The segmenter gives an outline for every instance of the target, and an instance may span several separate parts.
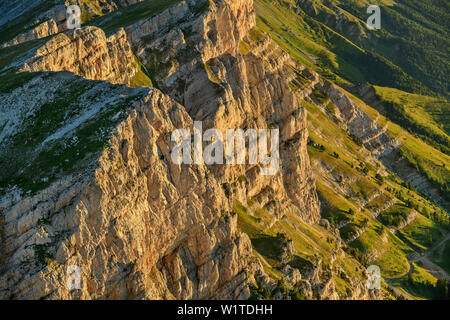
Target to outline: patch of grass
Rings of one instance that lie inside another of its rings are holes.
[[[208,75],[209,80],[217,84],[220,84],[222,82],[216,75],[212,70],[210,65],[206,64],[204,64],[205,69]]]
[[[81,0],[84,4],[88,6],[93,12],[87,11],[89,10],[84,10],[84,7],[81,7],[81,22],[82,24],[88,22],[97,16],[102,16],[103,14],[102,8],[98,0]]]
[[[322,206],[322,216],[326,219],[328,219],[331,224],[338,224],[350,218],[349,212],[350,210],[355,211],[356,209],[352,204],[333,190],[324,184],[319,181],[316,182],[317,190],[319,195],[326,203],[326,205]]]
[[[247,205],[250,207],[254,205],[255,204],[255,200],[251,198],[249,199],[247,199]]]
[[[339,230],[341,238],[345,241],[346,241],[356,234],[360,228],[357,224],[353,223],[350,223],[343,227]]]
[[[235,213],[243,215],[248,213],[248,209],[243,204],[236,200],[233,205],[233,210]]]
[[[239,46],[240,52],[243,56],[244,55],[248,54],[251,50],[251,49],[250,45],[246,42],[242,40],[239,42]]]
[[[325,107],[328,112],[332,115],[335,116],[337,112],[337,108],[335,104],[334,103],[330,101]]]
[[[385,193],[387,192],[382,192],[379,196],[374,199],[366,204],[365,208],[371,211],[382,208],[384,206],[389,202],[393,200],[393,197],[387,194]]]
[[[269,232],[265,231],[260,223],[260,217],[259,219],[250,215],[247,208],[238,201],[235,201],[233,207],[233,211],[238,214],[238,227],[250,237],[254,249],[268,261],[272,267],[279,266],[278,258],[281,253],[280,245],[280,241],[276,236]],[[260,210],[259,214],[260,216],[265,214],[265,212]]]
[[[260,237],[256,237],[251,239],[252,244],[256,251],[260,253],[273,267],[277,267],[281,266],[279,259],[282,252],[281,249],[281,244],[280,240],[276,237],[272,236],[264,236]]]
[[[352,191],[359,199],[364,200],[369,198],[372,194],[378,190],[378,188],[376,184],[371,181],[367,180],[369,179],[359,178],[361,179],[358,179],[349,186],[352,190]]]
[[[150,18],[179,3],[182,0],[148,0],[123,8],[118,11],[93,19],[90,23],[100,27],[107,33],[113,32],[121,27],[125,27],[130,25],[143,19]],[[198,4],[202,5],[203,3]]]
[[[272,292],[265,286],[260,282],[258,280],[256,287],[251,287],[250,290],[251,295],[249,299],[252,300],[270,300],[272,297]]]
[[[319,102],[319,103],[323,104],[329,100],[329,99],[328,95],[324,92],[316,88],[314,88],[313,91],[313,93],[315,97]]]

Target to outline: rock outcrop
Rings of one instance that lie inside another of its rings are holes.
[[[128,43],[127,36],[122,28],[119,31],[107,38],[103,30],[96,27],[91,26],[80,29],[72,30],[56,35],[48,41],[41,47],[36,50],[36,54],[25,62],[21,70],[30,72],[47,71],[70,71],[87,79],[96,80],[104,80],[113,83],[117,83],[130,84],[130,81],[137,71],[137,66],[135,62],[135,58]]]
[[[54,0],[52,4],[39,0],[34,2],[32,6],[24,6],[23,0],[13,1],[7,0],[7,5],[5,15],[0,15],[0,25],[10,23],[15,23],[15,19],[22,14],[28,14],[28,11],[33,10],[35,16],[32,21],[27,21],[24,27],[21,22],[19,26],[26,30],[8,41],[0,45],[0,47],[7,47],[20,44],[37,39],[45,38],[63,31],[67,30],[67,7],[70,5],[77,5],[80,9],[80,22],[85,23],[97,16],[113,12],[121,8],[136,4],[144,0],[92,0],[88,1],[76,0]],[[2,8],[6,5],[1,2]]]

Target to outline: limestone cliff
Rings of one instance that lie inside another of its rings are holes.
[[[270,215],[273,223],[290,219],[296,222],[295,227],[307,225],[319,228],[320,210],[307,152],[306,112],[298,100],[311,94],[315,84],[324,85],[318,78],[302,92],[293,93],[292,86],[301,71],[310,72],[297,64],[266,35],[256,31],[253,0],[217,0],[211,1],[189,0],[181,2],[157,15],[127,26],[107,38],[101,28],[89,27],[60,33],[31,51],[18,65],[22,72],[12,77],[21,84],[11,91],[2,90],[0,98],[9,105],[19,106],[14,110],[5,107],[6,116],[0,123],[3,146],[0,150],[2,163],[0,210],[0,299],[208,299],[216,298],[243,299],[250,297],[249,284],[259,277],[273,283],[264,271],[262,260],[254,256],[250,239],[237,228],[236,202],[252,202]],[[262,176],[259,165],[175,165],[171,160],[171,131],[181,128],[191,129],[195,120],[203,120],[203,129],[216,128],[223,131],[229,128],[255,129],[278,128],[280,132],[280,170],[273,176]],[[350,279],[353,290],[338,295],[331,265],[324,271],[319,260],[300,276],[298,270],[285,266],[286,279],[294,286],[301,286],[307,297],[312,297],[312,289],[322,298],[369,298],[369,293],[360,278]],[[135,55],[141,62],[158,88],[126,88],[136,71]],[[69,266],[81,267],[81,290],[71,290],[66,284]],[[337,241],[326,248],[333,251],[332,263],[347,256]],[[315,229],[305,236],[324,238],[333,235],[333,229]],[[7,163],[7,156],[15,158],[21,151],[24,155],[20,161]],[[295,255],[295,249],[282,247],[288,257]],[[348,272],[339,267],[339,275]],[[22,148],[14,149],[21,142]]]
[[[189,127],[192,121],[182,107],[168,97],[153,89],[137,89],[130,94],[139,98],[128,115],[120,124],[106,151],[100,153],[100,158],[92,157],[83,160],[91,164],[76,176],[65,177],[34,196],[7,200],[2,229],[7,243],[2,249],[2,272],[0,283],[0,295],[3,299],[70,298],[95,299],[181,299],[222,297],[223,298],[246,298],[246,274],[242,272],[251,248],[248,238],[236,232],[236,216],[230,215],[231,211],[221,188],[205,167],[176,166],[170,160],[170,132],[178,127]],[[67,269],[71,265],[81,266],[82,274],[82,291],[70,291],[65,284]],[[118,92],[108,91],[122,97],[127,91],[118,87]],[[72,135],[77,137],[85,124],[81,124]],[[63,80],[55,74],[56,79],[64,85],[68,79]]]

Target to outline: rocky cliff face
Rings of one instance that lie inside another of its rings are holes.
[[[92,80],[104,80],[113,83],[121,83],[129,85],[131,79],[137,71],[135,59],[130,47],[125,33],[123,29],[107,38],[103,30],[96,27],[88,27],[78,30],[70,30],[64,33],[58,34],[36,50],[36,54],[31,58],[26,61],[21,69],[28,72],[49,71],[69,71]]]
[[[306,148],[307,144],[306,112],[297,99],[310,95],[319,78],[301,93],[294,94],[290,87],[304,67],[298,65],[267,36],[254,30],[255,20],[252,0],[214,0],[206,10],[199,10],[204,2],[189,0],[181,3],[152,18],[140,21],[107,38],[101,28],[89,27],[56,35],[35,51],[20,66],[23,72],[38,72],[11,92],[2,93],[11,105],[21,105],[26,112],[12,112],[5,123],[14,124],[15,130],[0,133],[6,146],[1,151],[6,156],[17,142],[24,143],[32,166],[20,163],[6,170],[12,174],[1,178],[15,182],[3,187],[0,205],[0,263],[0,298],[7,299],[182,299],[249,298],[249,283],[256,274],[265,273],[253,254],[249,238],[238,230],[234,204],[251,200],[277,220],[282,219],[287,211],[306,224],[316,224],[320,219],[319,206]],[[280,170],[273,176],[262,176],[259,165],[175,165],[171,160],[171,131],[181,128],[191,129],[195,120],[203,120],[203,129],[255,129],[278,128],[280,132]],[[339,298],[332,278],[322,277],[323,271],[319,262],[305,276],[305,293],[311,295],[311,285],[325,298]],[[128,84],[135,71],[134,54],[141,61],[160,90],[152,88],[131,89],[114,83]],[[56,113],[63,115],[57,123],[48,124],[38,119],[57,106],[61,97],[70,104]],[[69,266],[81,267],[81,290],[71,290],[66,285]],[[362,283],[355,282],[355,291],[346,298],[368,298],[369,294]],[[288,267],[286,273],[295,285],[301,277]],[[50,136],[33,132],[37,127],[50,131]],[[84,78],[63,72],[51,73],[46,71],[69,71]],[[20,132],[21,125],[26,127],[29,136]],[[26,99],[34,101],[34,105],[26,105]],[[10,127],[1,122],[0,128]]]
[[[347,13],[338,6],[337,3],[330,1],[325,1],[319,4],[309,0],[296,0],[294,3],[312,17],[318,17],[321,21],[334,30],[346,35],[353,42],[358,43],[367,39],[368,35],[365,33],[363,25],[357,18]]]

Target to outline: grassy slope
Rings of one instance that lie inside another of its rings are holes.
[[[436,92],[448,96],[449,89],[448,74],[450,70],[448,47],[450,43],[448,35],[450,25],[448,24],[449,18],[448,3],[442,1],[424,0],[398,0],[389,5],[381,4],[382,30],[375,32],[371,32],[371,41],[363,41],[362,46],[367,47],[382,55],[400,67],[413,77],[417,79]],[[348,1],[339,1],[339,6],[356,16],[363,22],[367,19],[366,9],[371,1],[352,0]]]
[[[253,246],[257,253],[260,254],[269,265],[263,263],[266,272],[276,279],[280,277],[280,270],[281,264],[278,257],[281,252],[279,248],[279,239],[276,234],[281,233],[291,240],[295,250],[295,254],[291,262],[292,266],[301,269],[310,266],[313,260],[314,254],[322,258],[322,264],[328,266],[330,263],[329,259],[334,247],[334,243],[329,240],[333,237],[318,225],[308,225],[292,213],[287,212],[284,218],[272,225],[272,217],[260,208],[246,204],[235,202],[233,207],[233,211],[238,214],[238,225],[241,231],[245,232],[250,237]],[[352,279],[356,278],[364,279],[362,273],[363,269],[351,256],[345,255],[345,257],[338,257],[338,263]],[[346,279],[336,278],[336,288],[341,294],[346,295],[346,290],[352,288],[348,278]]]
[[[283,1],[255,0],[255,5],[258,18],[258,27],[270,34],[277,43],[299,61],[307,65],[316,65],[312,67],[323,76],[340,83],[345,83],[349,81],[353,83],[359,83],[370,82],[381,86],[396,87],[404,90],[422,92],[432,92],[419,81],[409,75],[396,65],[376,52],[364,49],[354,43],[344,36],[324,24],[327,15],[320,13],[316,16],[310,16],[296,13],[285,4],[295,5],[294,1]],[[359,22],[355,24],[364,35],[360,22],[348,12],[341,10],[341,14],[346,15],[349,19]],[[315,2],[315,6],[322,12],[334,14],[319,2]],[[385,76],[390,73],[390,77]]]
[[[393,283],[404,288],[408,292],[415,296],[419,299],[431,299],[435,298],[433,285],[434,286],[436,285],[437,279],[430,274],[417,263],[413,263],[413,269],[410,274],[399,279],[396,279]]]
[[[135,57],[135,66],[138,70],[138,71],[132,79],[131,78],[130,85],[132,87],[136,87],[143,86],[152,87],[153,85],[151,80],[145,68],[139,60]]]
[[[376,167],[369,171],[368,176],[359,171],[356,166],[352,168],[349,163],[356,164],[360,161],[364,161],[366,155],[358,153],[359,148],[348,136],[344,131],[340,129],[318,109],[309,104],[307,104],[310,135],[314,141],[325,146],[325,151],[320,151],[310,145],[308,148],[312,161],[319,159],[326,163],[328,167],[335,168],[342,175],[356,179],[359,190],[364,192],[355,193],[357,198],[348,198],[348,194],[342,193],[340,194],[324,184],[329,183],[323,175],[319,176],[317,185],[319,193],[328,203],[332,204],[331,217],[338,223],[346,219],[351,219],[352,223],[341,229],[341,234],[344,240],[349,232],[351,234],[361,228],[360,220],[364,217],[369,218],[369,226],[363,234],[355,241],[350,243],[350,247],[357,249],[366,257],[376,255],[377,259],[370,262],[381,266],[383,275],[389,278],[403,277],[409,270],[409,265],[406,256],[413,251],[408,245],[413,244],[415,248],[427,249],[440,238],[440,226],[439,221],[433,221],[419,213],[417,219],[400,232],[401,238],[389,233],[387,237],[383,233],[383,229],[379,223],[371,219],[367,213],[382,206],[386,200],[395,199],[397,193],[403,201],[409,200],[418,206],[420,212],[430,217],[432,212],[439,212],[444,215],[438,207],[415,192],[404,187],[399,179],[391,175],[386,179],[383,185],[393,192],[385,191],[379,196],[370,202],[364,208],[358,207],[358,201],[362,201],[366,197],[381,189],[375,182],[374,176]],[[337,151],[340,155],[339,159],[334,158],[330,154]],[[430,297],[419,290],[418,297]],[[349,215],[348,210],[353,207],[355,214]],[[394,206],[388,213],[392,214],[396,210]],[[403,281],[400,285],[405,286]],[[408,211],[412,210],[404,208]]]
[[[444,196],[447,196],[447,202],[448,200],[448,192],[450,189],[450,157],[427,144],[420,139],[416,138],[398,125],[389,122],[388,127],[388,131],[394,135],[397,139],[401,141],[401,148],[402,153],[417,170],[418,172],[422,173],[442,191]]]
[[[360,202],[377,192],[381,187],[374,182],[375,168],[369,171],[367,175],[358,170],[358,166],[351,167],[351,163],[357,164],[365,159],[365,155],[360,152],[360,147],[350,139],[345,131],[341,129],[316,107],[309,103],[308,110],[310,136],[316,141],[324,145],[326,149],[322,152],[318,152],[309,146],[311,161],[319,160],[325,163],[328,167],[332,168],[349,179],[348,187],[355,191],[352,198],[343,192],[338,192],[329,186],[330,182],[326,181],[327,177],[323,175],[317,176],[318,180],[317,184],[319,193],[332,208],[327,210],[328,218],[332,217],[332,221],[339,223],[350,218],[352,223],[341,229],[341,236],[346,239],[364,226],[364,220],[368,219],[368,227],[361,237],[349,245],[357,249],[365,256],[380,255],[376,261],[382,269],[384,275],[392,277],[406,273],[409,269],[405,254],[412,252],[394,235],[389,235],[386,244],[383,239],[384,230],[379,222],[371,218],[370,211],[360,206]],[[338,151],[341,156],[337,159],[329,155],[331,150]],[[382,205],[375,200],[371,202],[372,209]],[[390,199],[393,195],[381,193]],[[353,208],[353,214],[349,214],[349,208]],[[321,140],[317,135],[320,130]],[[333,139],[331,144],[326,141]],[[318,122],[322,124],[317,126]]]
[[[322,75],[334,80],[338,83],[345,83],[341,77],[353,82],[361,82],[365,77],[358,65],[349,68],[349,64],[343,59],[346,55],[345,50],[349,54],[361,51],[357,46],[347,45],[348,41],[341,40],[345,45],[339,47],[339,54],[333,53],[333,41],[327,40],[326,33],[317,32],[306,23],[305,19],[279,5],[274,7],[271,2],[264,0],[257,0],[257,14],[263,16],[259,20],[258,27],[271,34],[274,39],[295,58],[300,62],[311,66]],[[442,147],[443,151],[448,150],[448,137],[445,127],[448,122],[449,106],[448,101],[419,95],[410,94],[394,89],[377,87],[379,92],[386,99],[390,99],[395,102],[399,99],[405,111],[406,117],[411,117],[414,124],[425,127],[425,134],[421,135],[422,139],[429,132],[440,137],[440,142],[433,142],[438,147]],[[442,191],[444,195],[449,193],[450,173],[448,168],[450,164],[450,159],[446,154],[415,137],[398,125],[388,122],[388,130],[402,142],[401,149],[410,162]],[[378,112],[361,102],[362,109],[374,119],[378,117]],[[318,58],[316,67],[304,55],[304,54]],[[379,117],[380,126],[384,126],[389,120],[384,117]],[[408,103],[404,107],[402,99]],[[339,76],[330,75],[331,71]],[[365,62],[364,66],[371,65]],[[340,39],[337,35],[333,38]],[[431,139],[425,139],[428,143]]]
[[[434,243],[441,238],[442,235],[438,224],[431,220],[420,214],[419,214],[417,218],[411,223],[406,227],[400,231],[400,234],[408,241],[413,245],[423,250],[429,249],[432,245]]]
[[[307,146],[312,162],[321,161],[329,168],[341,175],[348,180],[348,187],[355,191],[351,198],[347,192],[338,190],[329,176],[319,172],[317,186],[319,194],[328,204],[324,211],[326,217],[332,222],[340,223],[346,220],[350,219],[352,223],[341,229],[341,236],[345,239],[361,228],[365,218],[369,221],[367,229],[358,240],[349,245],[358,250],[365,256],[377,256],[376,263],[382,268],[384,276],[391,277],[402,276],[408,272],[409,268],[406,256],[413,251],[397,237],[387,232],[380,223],[371,217],[370,212],[383,206],[386,201],[395,199],[395,195],[383,189],[397,190],[408,199],[420,199],[422,204],[421,211],[433,211],[437,209],[433,204],[411,191],[404,188],[397,179],[388,177],[382,186],[376,183],[375,175],[377,171],[376,166],[368,164],[370,168],[367,174],[361,172],[359,163],[367,161],[367,156],[357,144],[319,108],[310,103],[302,102],[308,111],[308,125],[310,136],[316,144],[324,145],[325,150],[321,151],[313,146]],[[429,239],[423,239],[419,234],[423,232],[436,232],[436,224],[423,217],[411,226],[405,229],[405,233],[417,243],[421,243],[425,248]],[[363,208],[360,203],[381,189],[382,193]],[[336,152],[340,155],[337,159],[330,154]],[[389,210],[392,214],[395,210],[395,206]],[[353,213],[349,214],[349,209],[353,209]]]

